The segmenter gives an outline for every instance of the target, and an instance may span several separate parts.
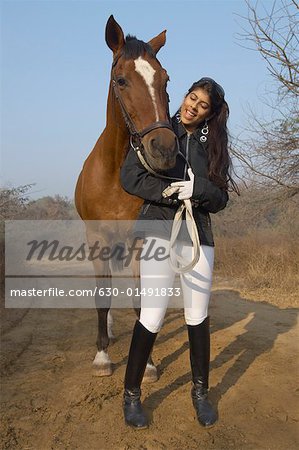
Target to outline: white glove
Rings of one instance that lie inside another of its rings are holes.
[[[179,188],[177,187],[172,187],[172,185],[170,185],[166,187],[162,193],[162,196],[165,198],[172,196],[173,194],[178,192],[179,190]]]
[[[188,169],[188,173],[190,180],[188,181],[182,181],[171,183],[171,187],[176,188],[178,188],[178,199],[181,200],[186,200],[191,198],[193,193],[194,183],[194,175],[191,168]]]

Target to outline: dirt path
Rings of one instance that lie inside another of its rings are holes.
[[[160,378],[157,383],[143,386],[143,398],[152,423],[148,430],[134,431],[124,425],[121,408],[123,379],[128,348],[135,317],[132,310],[114,310],[116,342],[110,347],[110,355],[115,364],[113,377],[103,378],[92,377],[91,362],[95,354],[96,314],[94,310],[31,310],[12,325],[3,335],[1,348],[2,360],[1,395],[2,417],[2,448],[27,450],[68,449],[96,450],[107,449],[237,449],[290,450],[298,448],[298,400],[296,396],[298,368],[298,328],[296,324],[297,312],[295,308],[280,309],[273,305],[241,298],[237,290],[216,288],[213,292],[210,309],[212,338],[211,388],[210,397],[218,409],[220,420],[216,426],[208,430],[202,429],[197,423],[190,398],[190,371],[188,357],[187,335],[181,310],[169,310],[154,351],[154,358],[159,367]]]

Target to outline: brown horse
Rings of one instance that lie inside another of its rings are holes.
[[[77,182],[75,197],[76,208],[81,218],[85,221],[88,243],[92,246],[94,242],[100,242],[102,246],[112,247],[120,241],[127,242],[129,229],[118,230],[117,221],[134,221],[142,203],[142,199],[127,194],[120,185],[120,170],[130,144],[141,149],[148,164],[156,171],[163,171],[174,166],[178,150],[175,135],[170,126],[166,87],[168,79],[167,73],[156,58],[156,54],[166,41],[166,32],[164,31],[146,43],[130,36],[124,37],[123,31],[111,15],[106,25],[106,43],[113,53],[113,60],[108,98],[106,126],[92,151],[85,162]],[[98,316],[98,324],[97,353],[93,363],[98,376],[112,375],[112,365],[108,354],[109,336],[108,323],[108,314],[111,304],[111,296],[107,294],[104,298],[95,297]],[[107,287],[111,287],[111,268],[107,260],[95,259],[93,263],[98,286],[108,292]],[[151,368],[153,376],[156,377],[156,369]]]

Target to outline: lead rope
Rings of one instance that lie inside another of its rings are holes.
[[[169,256],[170,258],[169,263],[172,270],[176,273],[182,274],[188,272],[194,268],[198,261],[200,256],[200,241],[196,224],[193,214],[191,201],[189,199],[184,201],[179,207],[174,218],[171,232]],[[174,251],[175,244],[183,223],[183,219],[182,219],[184,211],[186,211],[186,217],[185,217],[187,228],[192,244],[193,259],[190,263],[186,263],[184,259]],[[135,151],[141,163],[147,171],[158,178],[176,180],[182,181],[178,179],[161,175],[157,173],[148,165],[139,148],[134,148],[131,142],[132,147]],[[185,156],[180,153],[181,156]]]
[[[180,274],[188,272],[194,268],[198,261],[200,256],[200,241],[196,224],[193,214],[192,207],[190,199],[183,201],[175,215],[172,228],[170,240],[169,261],[170,266],[175,272]],[[176,253],[174,249],[176,241],[180,231],[183,221],[182,217],[185,210],[186,212],[186,217],[185,217],[188,233],[191,239],[192,243],[192,247],[193,258],[190,263],[186,263],[184,259]]]

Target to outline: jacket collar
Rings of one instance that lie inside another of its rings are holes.
[[[187,132],[185,128],[181,122],[178,123],[176,117],[177,116],[173,116],[172,121],[173,128],[175,132],[179,139],[180,138],[185,135],[187,134]],[[202,144],[202,143],[200,140],[201,135],[202,135],[201,131],[204,125],[204,122],[202,122],[196,130],[192,133],[196,140]]]
[[[181,122],[178,123],[176,116],[173,116],[172,119],[172,125],[176,135],[177,135],[178,138],[180,138],[184,135],[187,134],[185,127],[183,126]]]

